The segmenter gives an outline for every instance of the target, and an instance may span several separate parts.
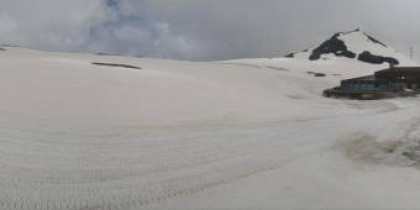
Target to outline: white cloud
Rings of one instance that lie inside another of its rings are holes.
[[[7,17],[1,19],[0,28],[1,33],[0,42],[11,44],[17,44],[27,46],[51,49],[65,50],[66,49],[77,48],[77,45],[82,45],[89,37],[89,31],[91,26],[99,23],[108,18],[107,9],[101,0],[74,0],[70,1],[66,0],[40,0],[36,1],[26,0],[16,0],[12,1],[0,1],[0,17]]]

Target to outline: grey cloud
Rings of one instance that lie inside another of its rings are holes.
[[[194,60],[209,60],[248,57],[261,57],[278,55],[299,50],[316,45],[336,31],[349,30],[359,27],[406,54],[410,45],[420,50],[420,43],[418,39],[420,31],[417,26],[417,21],[420,17],[416,10],[420,5],[417,0],[354,0],[350,1],[340,0],[179,0],[39,0],[35,2],[28,0],[16,0],[7,2],[0,2],[0,42],[25,45],[42,49],[74,51],[105,52],[150,57],[157,57]]]

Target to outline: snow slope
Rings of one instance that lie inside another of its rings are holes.
[[[50,53],[18,48],[6,48],[0,55],[0,209],[54,210],[63,209],[290,209],[351,209],[418,208],[420,174],[413,161],[402,155],[418,136],[420,101],[416,98],[370,101],[331,100],[321,97],[322,90],[336,85],[342,79],[370,73],[388,65],[372,65],[342,58],[312,62],[295,59],[253,59],[206,63],[199,63],[77,54]],[[92,62],[135,66],[140,69],[93,65]],[[316,78],[307,71],[326,73],[326,77]],[[387,145],[398,145],[394,152],[389,152]]]

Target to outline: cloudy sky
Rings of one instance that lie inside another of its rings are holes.
[[[0,43],[24,46],[39,49],[57,51],[102,52],[148,57],[194,60],[210,60],[266,56],[301,50],[318,44],[336,32],[360,28],[382,41],[407,54],[411,45],[418,51],[416,58],[420,59],[420,26],[417,22],[420,18],[420,1],[416,0],[251,0],[35,0],[1,0],[0,5]]]

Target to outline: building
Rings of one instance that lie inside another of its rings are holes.
[[[391,67],[391,68],[378,71],[371,75],[341,81],[341,85],[332,89],[324,90],[324,96],[329,97],[340,97],[358,99],[379,99],[400,96],[408,96],[415,95],[420,93],[420,67]]]

